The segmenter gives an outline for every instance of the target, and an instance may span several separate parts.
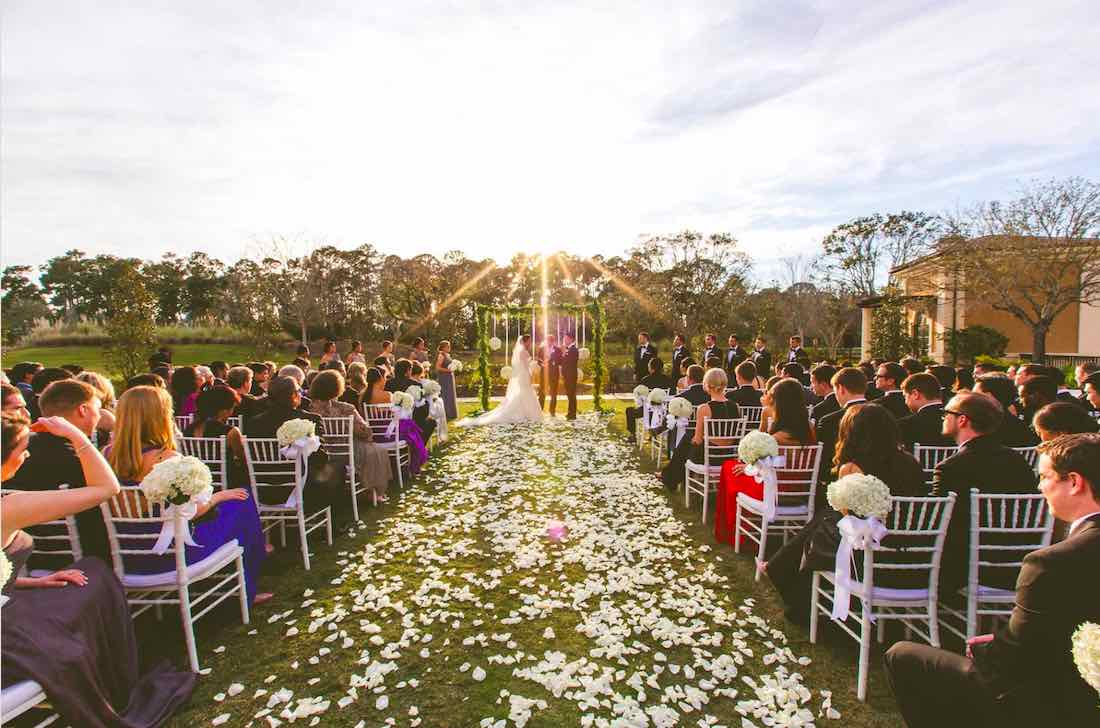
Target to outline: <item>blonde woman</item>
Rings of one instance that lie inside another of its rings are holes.
[[[156,387],[141,386],[128,389],[119,400],[114,438],[106,453],[107,460],[123,485],[138,485],[157,463],[176,456],[172,401],[167,391]],[[207,504],[199,506],[193,525],[194,541],[201,546],[186,548],[187,563],[197,563],[234,538],[243,547],[246,585],[250,600],[258,604],[271,598],[271,593],[257,593],[256,588],[260,567],[266,555],[265,541],[256,507],[248,491],[240,488],[218,491]],[[157,573],[173,570],[173,555],[167,554],[162,557],[144,557],[127,560],[127,570],[133,573]]]

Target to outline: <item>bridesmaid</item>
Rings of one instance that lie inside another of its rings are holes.
[[[428,362],[430,358],[426,341],[423,337],[417,337],[414,342],[414,346],[408,357],[412,360],[424,364]]]
[[[457,407],[456,390],[454,373],[450,370],[451,360],[450,356],[451,346],[449,341],[440,341],[435,366],[436,378],[440,386],[441,391],[440,395],[444,403],[446,414],[448,420],[457,418]]]
[[[361,363],[365,364],[366,360],[363,351],[363,346],[362,342],[358,340],[352,341],[350,349],[345,356],[345,363],[349,368],[352,363]]]

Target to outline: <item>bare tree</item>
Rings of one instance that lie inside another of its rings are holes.
[[[1073,304],[1100,304],[1100,184],[1077,177],[1060,180],[1034,181],[1022,187],[1019,197],[1006,203],[984,202],[949,217],[951,234],[940,243],[941,261],[951,286],[957,281],[970,298],[983,301],[996,310],[1008,313],[1032,329],[1034,361],[1042,361],[1046,353],[1046,337],[1056,317]]]
[[[889,269],[909,262],[929,251],[944,229],[941,217],[919,212],[904,211],[885,215],[879,213],[854,219],[835,228],[823,241],[825,256],[822,262],[824,270],[818,271],[840,280],[857,296],[873,296],[880,292],[879,280],[884,279]]]

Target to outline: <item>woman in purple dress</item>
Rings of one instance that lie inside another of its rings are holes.
[[[425,446],[423,435],[418,425],[411,419],[400,419],[399,424],[399,437],[408,444],[410,453],[409,472],[413,475],[417,474],[428,458],[428,452]],[[363,394],[362,400],[363,404],[382,405],[389,405],[393,399],[391,393],[385,390],[385,376],[379,368],[372,368],[367,371],[367,388]],[[377,436],[374,442],[383,442],[392,441],[394,437]]]
[[[42,418],[29,428],[27,419],[18,413],[4,413],[0,422],[2,433],[2,479],[12,478],[25,459],[30,429],[68,439],[79,458],[86,486],[58,491],[28,491],[11,494],[0,500],[2,550],[12,566],[12,575],[1,586],[7,599],[0,624],[2,647],[2,684],[4,688],[31,679],[43,687],[52,710],[61,716],[64,724],[95,728],[150,728],[161,724],[189,699],[197,681],[194,673],[177,671],[164,661],[140,675],[136,636],[124,590],[112,570],[96,557],[81,558],[46,588],[35,588],[35,582],[18,576],[34,546],[32,538],[20,529],[99,506],[119,492],[119,485],[108,464],[82,432],[60,416]]]

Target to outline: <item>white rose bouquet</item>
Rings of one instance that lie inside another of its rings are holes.
[[[694,407],[689,401],[682,397],[673,397],[667,401],[667,410],[669,415],[679,418],[689,419],[694,411]]]
[[[506,380],[509,380],[512,374],[512,368],[510,365],[506,365],[500,368],[500,377]]]
[[[860,473],[847,475],[830,484],[827,489],[828,504],[836,510],[846,514],[857,514],[865,518],[873,517],[883,522],[891,511],[891,496],[889,488],[883,481],[874,476]]]
[[[1100,693],[1100,625],[1088,621],[1079,626],[1072,636],[1072,652],[1074,661],[1083,679]]]
[[[454,373],[462,371],[464,365],[461,361],[456,359],[452,359],[449,366],[449,370]]]
[[[581,347],[578,351],[578,356],[579,360],[586,360],[590,358],[590,350],[586,347]]]
[[[650,393],[649,387],[640,384],[634,388],[633,393],[634,398],[638,402],[644,401]]]
[[[147,500],[152,503],[178,505],[183,505],[191,502],[206,503],[213,494],[211,473],[207,465],[197,458],[190,456],[176,456],[157,463],[142,481],[140,487]]]
[[[391,393],[391,404],[398,409],[410,411],[413,409],[414,401],[408,391],[399,391]]]
[[[424,397],[429,399],[433,399],[441,394],[441,388],[438,382],[434,380],[426,380],[421,385]]]
[[[316,435],[315,425],[312,421],[305,419],[298,418],[284,422],[278,429],[276,433],[276,437],[281,447],[286,447],[291,445],[303,438],[311,437]]]
[[[423,388],[419,385],[411,385],[406,389],[406,393],[411,397],[414,403],[418,402],[423,399]]]
[[[502,341],[499,337],[493,336],[495,337],[490,338],[488,343],[491,350],[496,351],[500,349],[502,345]]]
[[[668,397],[668,393],[666,390],[659,388],[653,388],[648,395],[648,401],[650,405],[658,405],[663,404]]]
[[[777,441],[771,434],[758,430],[753,430],[740,439],[738,446],[738,459],[747,465],[752,465],[765,458],[779,456],[779,447]]]

